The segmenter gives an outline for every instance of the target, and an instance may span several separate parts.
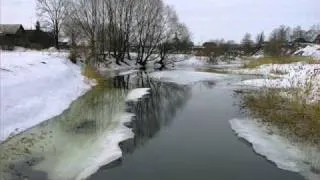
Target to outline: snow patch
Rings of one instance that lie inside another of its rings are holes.
[[[0,141],[6,140],[9,136],[16,134],[34,126],[42,122],[60,114],[69,107],[71,103],[90,89],[91,85],[86,83],[85,82],[85,78],[81,73],[81,69],[67,60],[66,55],[57,53],[54,55],[50,55],[46,52],[30,51],[9,52],[1,51],[1,63],[0,68],[1,76],[1,120],[0,124],[1,128]]]
[[[126,99],[126,101],[133,101],[135,102],[142,98],[143,96],[149,93],[150,88],[136,88],[138,89],[134,89],[130,91]]]
[[[120,76],[124,76],[132,74],[138,72],[138,70],[127,70],[129,71],[124,71],[119,73]]]
[[[48,173],[50,179],[54,180],[67,179],[83,180],[95,173],[103,166],[108,164],[122,157],[122,152],[119,146],[119,143],[134,137],[134,134],[131,129],[125,126],[125,123],[130,122],[135,115],[131,113],[124,113],[124,107],[120,106],[119,111],[107,121],[109,121],[116,124],[115,127],[107,128],[97,132],[98,136],[93,136],[92,139],[81,138],[77,140],[77,146],[72,145],[64,147],[63,153],[58,156],[47,156],[45,161],[43,161],[35,167],[36,170],[40,170]],[[149,89],[133,89],[128,94],[126,98],[129,101],[135,101],[144,96],[148,93]],[[79,148],[78,144],[86,148],[77,149]],[[115,110],[110,110],[109,114],[111,114]],[[73,153],[71,157],[69,153]],[[66,150],[67,148],[71,149]]]
[[[270,133],[267,128],[255,120],[247,119],[234,119],[230,121],[231,127],[239,137],[244,139],[251,143],[255,152],[263,156],[267,159],[275,163],[277,167],[281,169],[300,173],[307,178],[311,180],[320,180],[320,174],[316,174],[313,170],[316,169],[320,170],[320,154],[319,149],[302,145],[292,143],[287,139],[274,133]]]
[[[127,128],[124,124],[131,121],[134,116],[134,114],[128,113],[124,113],[124,114],[120,116],[121,121],[120,122],[119,127],[109,135],[104,137],[102,137],[97,141],[98,147],[101,150],[95,151],[95,153],[90,155],[92,160],[92,161],[88,163],[82,171],[77,175],[76,180],[81,180],[86,179],[93,174],[98,171],[101,167],[118,159],[122,157],[122,152],[119,146],[119,143],[126,140],[134,137],[134,133],[130,130],[132,129]],[[65,172],[68,173],[70,172]]]
[[[156,79],[158,79],[162,81],[173,82],[186,85],[189,84],[201,81],[214,81],[224,79],[228,77],[227,75],[219,74],[215,73],[199,72],[185,71],[179,70],[175,70],[177,71],[164,71],[154,72],[150,74],[150,77]]]
[[[176,65],[174,66],[183,67],[199,67],[208,65],[208,61],[207,58],[202,58],[198,57],[200,58],[194,56],[187,58],[189,57],[181,56],[177,62],[173,63]]]
[[[305,56],[312,57],[316,59],[320,60],[320,45],[310,45],[306,46],[306,47],[299,50],[294,53],[296,55],[300,55]]]
[[[307,64],[300,62],[299,63],[287,64],[275,64],[263,65],[255,69],[242,69],[237,71],[237,73],[246,74],[264,75],[265,76],[277,77],[277,79],[269,79],[265,78],[263,79],[259,79],[247,80],[240,83],[240,84],[250,86],[264,87],[273,88],[297,88],[302,89],[309,94],[305,94],[305,98],[310,102],[315,102],[320,101],[320,64]]]

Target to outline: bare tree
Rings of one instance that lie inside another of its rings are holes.
[[[262,32],[258,34],[256,38],[256,50],[258,51],[262,49],[263,47],[263,46],[265,39],[264,32]]]
[[[59,48],[59,35],[61,28],[63,22],[68,12],[69,6],[69,2],[66,0],[37,0],[37,6],[38,14],[45,25],[46,23],[47,28],[52,30],[55,42],[56,49],[57,48]]]
[[[71,21],[71,26],[76,28],[78,33],[87,41],[90,47],[91,51],[90,55],[93,63],[98,59],[99,55],[107,53],[119,65],[128,64],[125,60],[127,55],[130,59],[130,51],[137,51],[136,63],[144,67],[149,61],[154,60],[160,57],[165,58],[167,53],[168,45],[176,33],[183,42],[190,42],[190,34],[186,26],[178,21],[178,17],[173,8],[166,6],[162,0],[74,0],[70,0],[72,9],[69,17]]]

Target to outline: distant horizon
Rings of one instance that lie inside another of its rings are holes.
[[[320,0],[305,0],[302,2],[293,2],[289,0],[272,0],[268,1],[256,0],[230,0],[227,2],[216,0],[185,1],[183,0],[164,0],[168,4],[174,6],[182,22],[186,24],[192,34],[192,39],[195,45],[200,45],[205,42],[218,39],[231,40],[239,43],[243,37],[245,33],[251,33],[253,41],[258,33],[264,32],[267,37],[272,30],[282,25],[293,27],[300,25],[303,29],[308,29],[313,25],[320,24],[320,12],[318,9],[320,6]],[[35,29],[35,24],[38,19],[36,13],[36,4],[35,0],[1,0],[1,16],[0,18],[1,24],[21,24],[27,29]]]

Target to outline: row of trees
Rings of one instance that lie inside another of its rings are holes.
[[[297,43],[312,42],[316,36],[316,35],[320,34],[320,25],[314,25],[308,30],[304,30],[299,26],[292,28],[283,25],[274,29],[271,33],[268,40],[266,40],[263,32],[258,34],[256,37],[256,41],[253,41],[250,34],[247,32],[241,42],[242,49],[244,54],[248,55],[256,52],[260,50],[264,50],[265,54],[276,56],[283,55],[287,49],[292,49],[296,42]]]
[[[228,41],[222,40],[212,40],[204,43],[203,46],[204,48],[199,51],[197,55],[210,57],[214,62],[218,56],[231,57],[231,58],[238,55],[251,55],[262,51],[268,55],[275,56],[284,55],[290,51],[294,51],[297,45],[299,45],[304,42],[313,42],[316,35],[320,34],[320,25],[313,25],[309,30],[304,30],[299,26],[292,28],[282,25],[272,31],[267,39],[264,32],[258,33],[254,39],[250,33],[246,33],[240,43],[240,44],[232,40]]]
[[[126,58],[131,59],[130,51],[136,51],[135,59],[137,64],[146,66],[147,62],[156,59],[160,59],[158,62],[163,66],[168,53],[175,51],[186,51],[192,44],[190,40],[190,34],[186,26],[180,22],[178,16],[173,7],[168,6],[161,0],[65,0],[37,0],[37,5],[39,14],[42,20],[46,22],[48,28],[53,30],[55,37],[56,45],[58,45],[59,37],[62,32],[70,38],[74,47],[82,41],[90,49],[88,58],[88,63],[95,65],[105,59],[98,58],[106,52],[115,59],[117,64],[124,62]]]

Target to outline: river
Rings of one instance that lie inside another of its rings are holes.
[[[244,140],[237,137],[230,127],[230,120],[236,118],[242,118],[244,115],[238,105],[240,100],[235,94],[235,87],[233,83],[242,79],[251,77],[233,76],[223,79],[198,81],[191,83],[177,83],[154,79],[144,72],[136,72],[122,76],[111,77],[106,74],[104,83],[96,87],[73,103],[70,108],[61,115],[47,121],[8,140],[0,145],[1,155],[1,173],[3,179],[58,180],[88,179],[93,180],[107,179],[112,180],[137,179],[141,180],[148,179],[160,180],[193,179],[254,180],[304,180],[300,174],[282,170],[276,167],[273,163],[258,155],[253,151],[251,145]],[[134,88],[150,88],[150,93],[137,102],[126,101],[127,94]],[[117,145],[120,141],[121,152]]]

